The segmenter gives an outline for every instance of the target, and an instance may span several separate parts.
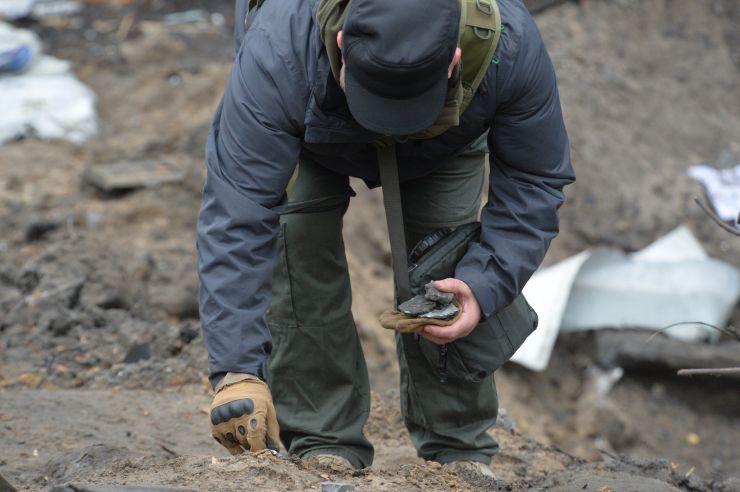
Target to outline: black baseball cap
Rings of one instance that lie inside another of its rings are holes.
[[[342,36],[342,51],[345,64],[345,90],[350,112],[361,126],[377,133],[393,135],[412,134],[428,128],[437,120],[444,106],[448,89],[448,68],[453,58],[458,41],[460,14],[458,0],[351,0],[344,24]]]

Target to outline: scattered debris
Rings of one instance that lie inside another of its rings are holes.
[[[679,370],[677,374],[680,376],[692,376],[696,375],[719,376],[728,376],[733,377],[740,378],[740,367],[731,367],[727,368],[723,368],[711,369],[707,368],[691,369],[683,369]]]
[[[204,9],[193,9],[184,11],[167,14],[162,17],[165,24],[171,25],[202,22],[210,22],[210,13]]]
[[[740,164],[737,164],[733,167],[719,169],[706,165],[692,166],[688,171],[689,176],[702,183],[706,190],[708,197],[718,216],[724,221],[730,221],[735,222],[740,211]]]
[[[149,360],[152,356],[150,344],[148,343],[136,343],[129,349],[124,358],[123,362],[127,364],[135,363],[140,361]]]
[[[169,454],[173,456],[177,456],[179,454],[178,453],[169,448],[167,445],[160,443],[159,446],[162,450]]]
[[[721,220],[722,219],[713,212],[701,201],[695,197],[694,200],[697,205],[702,209],[702,211],[720,227],[728,232],[735,235],[740,236],[740,224],[740,213],[738,214],[738,218],[735,219],[735,227],[730,226]]]
[[[0,22],[0,74],[5,73],[16,73],[25,70],[34,60],[38,56],[40,49],[39,40],[29,31],[14,28],[8,24]]]
[[[660,336],[651,338],[648,331],[609,331],[598,332],[595,337],[596,349],[596,361],[601,365],[607,367],[621,367],[627,369],[645,367],[662,367],[676,370],[691,367],[722,368],[740,365],[740,343],[733,341],[724,342],[718,345],[692,343],[686,341]]]
[[[504,407],[499,407],[497,415],[496,426],[504,429],[508,431],[513,431],[517,428],[517,424],[515,420],[510,416],[508,411]]]
[[[567,471],[556,475],[552,478],[560,483],[556,487],[547,488],[553,492],[569,492],[581,490],[595,490],[599,492],[630,491],[653,492],[677,492],[681,490],[659,480],[636,475],[631,473],[617,471],[601,470],[595,467],[593,470],[580,470],[573,472]]]
[[[62,225],[58,222],[52,221],[38,221],[30,224],[26,227],[25,236],[25,241],[29,243],[37,241],[43,238],[48,233],[58,229]]]
[[[612,367],[605,369],[596,366],[592,366],[587,369],[587,379],[584,394],[592,395],[595,399],[600,400],[607,396],[616,383],[624,376],[624,370],[620,367]]]
[[[524,343],[511,360],[534,370],[543,370],[546,366],[559,331],[580,331],[610,328],[640,328],[663,331],[667,335],[689,341],[717,340],[721,333],[711,327],[726,325],[740,297],[740,272],[734,267],[724,262],[709,258],[701,246],[688,229],[682,226],[637,253],[629,255],[613,250],[599,250],[587,251],[536,273],[525,287],[524,294],[541,319],[540,326]],[[684,368],[687,364],[671,367]]]
[[[434,287],[434,281],[425,284],[425,294],[418,295],[409,300],[402,303],[398,306],[399,311],[408,316],[433,319],[449,320],[458,314],[459,308],[452,302],[454,298],[454,294],[441,292]]]
[[[582,268],[573,286],[561,327],[562,331],[579,331],[603,328],[643,328],[659,330],[669,325],[682,323],[666,330],[666,334],[686,340],[697,341],[704,339],[716,340],[720,334],[705,325],[725,326],[740,295],[740,272],[730,265],[713,259],[660,262],[640,261],[617,252],[600,251],[594,253]]]
[[[427,313],[435,309],[436,305],[434,301],[429,300],[423,295],[418,295],[404,302],[399,305],[399,310],[409,316],[416,316]]]
[[[82,8],[82,4],[76,0],[3,0],[0,4],[0,18],[4,18],[10,20],[25,18],[39,18],[47,16],[64,16],[73,14],[77,12]]]
[[[351,492],[355,490],[354,484],[339,482],[321,482],[321,492]]]
[[[156,187],[165,184],[176,183],[184,180],[184,173],[168,162],[128,161],[121,161],[115,163],[88,167],[83,176],[83,181],[92,185],[106,193],[126,191],[135,189]]]
[[[431,301],[434,301],[444,305],[450,304],[454,298],[454,294],[447,292],[441,292],[434,287],[434,282],[430,282],[424,286],[425,290],[424,296]]]
[[[68,62],[53,57],[40,54],[40,42],[36,36],[28,30],[18,29],[0,22],[0,35],[4,41],[4,46],[9,46],[12,38],[17,39],[14,58],[7,66],[20,67],[22,72],[0,76],[0,91],[3,95],[3,111],[0,117],[0,144],[25,136],[35,136],[39,138],[59,138],[80,144],[97,133],[97,122],[94,93],[74,76]]]
[[[680,227],[633,255],[607,251],[596,251],[583,266],[573,285],[570,298],[562,322],[562,331],[575,331],[602,328],[640,328],[661,330],[670,325],[676,325],[664,331],[667,335],[690,341],[697,341],[705,339],[716,340],[720,334],[710,326],[725,326],[740,296],[740,271],[728,264],[708,257],[702,247],[686,227]]]
[[[535,371],[541,371],[547,368],[553,348],[559,332],[563,315],[567,305],[571,287],[582,265],[590,257],[590,252],[586,251],[572,257],[550,267],[539,270],[524,287],[523,293],[529,303],[538,314],[539,322],[537,329],[527,338],[511,359],[511,361]]]

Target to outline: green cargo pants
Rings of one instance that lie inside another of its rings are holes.
[[[311,162],[302,162],[289,192],[289,202],[283,215],[278,240],[278,258],[273,277],[273,300],[266,317],[273,337],[273,349],[269,363],[270,383],[281,428],[281,438],[290,453],[303,457],[319,454],[335,454],[346,458],[356,467],[367,467],[373,462],[373,448],[362,432],[370,410],[370,391],[366,365],[351,311],[351,291],[342,235],[342,219],[353,193],[347,178]],[[429,355],[429,342],[410,334],[397,336],[397,352],[401,376],[401,404],[404,421],[420,457],[445,463],[456,460],[474,460],[488,463],[499,446],[486,431],[495,423],[498,405],[493,377],[474,382],[451,378],[447,384],[442,384],[435,370],[436,362]],[[401,184],[405,227],[409,248],[428,233],[438,228],[463,224],[477,218],[484,179],[484,152],[478,148],[444,163],[427,176]]]

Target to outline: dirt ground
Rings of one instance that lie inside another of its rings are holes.
[[[317,490],[324,480],[350,481],[359,490],[635,490],[740,491],[740,386],[736,380],[680,379],[662,371],[628,371],[604,397],[593,387],[607,369],[594,364],[592,334],[561,337],[548,370],[537,374],[510,364],[495,374],[502,409],[499,426],[491,431],[502,448],[491,465],[497,480],[452,474],[417,458],[400,418],[393,336],[379,327],[376,316],[390,304],[391,273],[379,192],[354,181],[358,194],[347,214],[344,231],[353,283],[354,311],[374,387],[373,410],[366,431],[377,448],[374,467],[350,473],[311,462],[263,455],[232,458],[210,438],[205,410],[210,401],[205,352],[198,322],[194,230],[204,172],[202,157],[207,127],[231,67],[231,1],[139,1],[129,5],[88,4],[80,15],[28,24],[43,36],[48,52],[74,61],[76,73],[98,94],[100,136],[82,146],[26,139],[0,146],[0,474],[21,490],[42,490],[64,483],[157,485],[195,490]],[[740,0],[584,0],[562,3],[538,13],[536,18],[556,66],[578,179],[562,209],[562,232],[545,260],[549,263],[599,244],[635,251],[684,222],[713,256],[740,266],[740,243],[707,221],[690,199],[703,191],[685,175],[688,166],[699,163],[732,164],[740,158]],[[105,196],[82,180],[86,169],[125,160],[169,163],[184,174],[178,183]],[[163,14],[202,6],[223,16],[201,24],[163,25]]]

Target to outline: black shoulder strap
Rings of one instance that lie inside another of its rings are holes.
[[[384,146],[379,146],[377,150],[379,170],[382,185],[384,206],[390,241],[392,262],[397,296],[397,305],[412,297],[408,272],[407,252],[403,222],[402,208],[396,154],[396,147],[395,142]]]

